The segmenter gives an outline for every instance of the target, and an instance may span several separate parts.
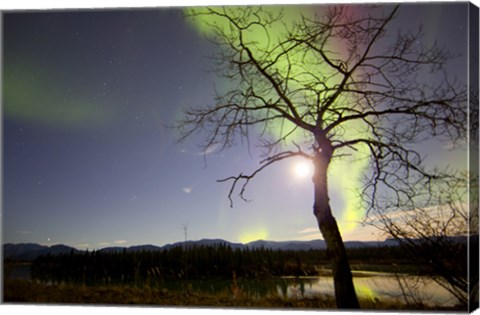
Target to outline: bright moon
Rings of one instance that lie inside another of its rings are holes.
[[[311,177],[313,174],[313,166],[311,162],[306,160],[302,160],[295,163],[294,168],[293,170],[296,177],[301,178]]]

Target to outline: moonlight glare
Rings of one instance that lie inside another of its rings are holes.
[[[296,178],[303,179],[308,178],[313,176],[313,165],[310,161],[303,159],[301,160],[295,161],[292,168],[293,173]]]

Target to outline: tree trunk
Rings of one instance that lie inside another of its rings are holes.
[[[341,235],[336,221],[332,214],[329,202],[327,180],[327,171],[332,155],[331,143],[323,141],[320,148],[316,154],[313,161],[315,170],[313,175],[314,191],[314,204],[313,211],[327,246],[327,250],[331,261],[333,274],[336,303],[337,307],[341,309],[358,309],[359,305],[356,294],[354,289],[352,275]]]

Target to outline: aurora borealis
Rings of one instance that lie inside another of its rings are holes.
[[[237,198],[232,209],[227,198],[229,185],[215,180],[256,168],[260,159],[257,155],[249,153],[245,145],[220,152],[217,146],[202,152],[198,149],[199,137],[178,145],[176,131],[171,128],[186,106],[198,106],[213,101],[215,88],[228,88],[228,83],[218,81],[213,73],[207,71],[211,66],[207,57],[215,49],[204,36],[208,31],[183,17],[181,9],[156,9],[8,12],[3,14],[3,242],[35,242],[49,245],[59,243],[90,249],[116,245],[161,244],[183,240],[182,224],[188,225],[189,239],[220,238],[232,241],[315,239],[320,237],[312,212],[312,194],[311,179],[294,177],[295,161],[285,161],[268,169],[252,182],[246,195],[253,201],[246,203]],[[423,26],[426,40],[438,42],[460,56],[452,60],[449,70],[460,80],[465,80],[468,19],[466,3],[433,5],[407,4],[400,8],[398,18],[392,25],[393,34],[399,28]],[[371,230],[360,226],[363,214],[354,195],[366,162],[346,160],[333,167],[330,176],[332,208],[339,221],[346,240],[376,239]],[[466,164],[465,151],[447,151],[434,142],[422,144],[424,154],[434,163],[459,167]],[[288,19],[294,20],[296,15],[322,13],[320,6],[288,7]],[[361,10],[361,4],[352,8]]]

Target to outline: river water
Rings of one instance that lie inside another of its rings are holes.
[[[448,307],[458,305],[458,299],[437,283],[428,277],[422,277],[407,275],[397,275],[393,273],[362,271],[353,271],[355,290],[359,298],[373,301],[388,301],[413,304],[420,303],[431,306]],[[193,290],[212,293],[231,292],[233,287],[252,297],[261,299],[262,297],[275,295],[292,298],[334,296],[334,286],[332,276],[325,275],[312,277],[285,277],[261,279],[239,279],[235,281],[223,279],[216,279],[192,280],[188,281],[188,287]],[[169,290],[181,290],[185,289],[185,283],[174,281],[165,281],[158,285]]]
[[[458,303],[458,299],[453,296],[450,292],[428,277],[418,277],[406,275],[401,275],[397,276],[392,273],[368,272],[354,272],[354,285],[358,298],[367,299],[374,301],[384,301],[388,300],[411,303],[420,302],[426,305],[446,307],[453,306]],[[278,295],[292,297],[298,296],[311,297],[326,295],[334,296],[334,286],[332,277],[322,277],[288,278],[293,281],[286,287],[277,286]]]
[[[440,285],[428,277],[421,277],[404,274],[400,275],[385,272],[353,271],[355,290],[359,298],[374,301],[397,301],[401,303],[413,303],[420,302],[426,305],[444,307],[454,306],[459,302],[453,295]],[[212,293],[225,292],[231,292],[234,286],[248,295],[257,298],[274,295],[292,298],[334,296],[334,287],[332,275],[323,275],[312,277],[281,277],[262,279],[241,279],[235,280],[206,278],[187,281],[190,289]],[[6,272],[5,277],[12,279],[30,280],[30,265],[17,265]],[[171,290],[184,290],[186,286],[185,281],[166,281],[157,279],[160,281],[150,281],[148,285]]]

